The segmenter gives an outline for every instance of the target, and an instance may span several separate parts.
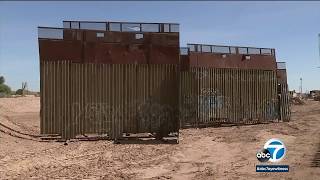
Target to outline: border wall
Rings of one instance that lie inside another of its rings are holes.
[[[104,134],[113,139],[121,138],[123,133],[156,133],[165,138],[170,132],[179,132],[178,107],[178,75],[177,66],[173,65],[156,65],[112,64],[92,64],[70,63],[70,61],[55,62],[41,61],[40,65],[41,87],[41,134],[61,134],[62,139],[70,139],[82,134]]]
[[[190,71],[184,72],[181,73],[181,123],[182,127],[195,127],[226,124],[252,124],[269,122],[278,119],[278,113],[277,80],[275,71],[267,70],[230,69],[204,68],[190,68]]]

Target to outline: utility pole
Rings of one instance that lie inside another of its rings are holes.
[[[318,38],[319,48],[319,62],[320,60],[320,34],[318,34]],[[320,66],[318,67],[316,68],[320,68]]]
[[[299,86],[300,90],[299,89],[300,92],[300,96],[302,96],[302,78],[300,78],[300,88]]]

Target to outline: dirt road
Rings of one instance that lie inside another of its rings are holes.
[[[23,98],[0,98],[0,105],[0,162],[0,179],[10,179],[14,178],[21,179],[37,178],[42,179],[48,178],[107,179],[224,179],[320,179],[320,167],[311,167],[317,151],[320,151],[320,102],[308,101],[306,105],[293,106],[292,121],[287,123],[278,123],[236,127],[229,127],[180,130],[180,144],[114,144],[109,141],[95,141],[91,142],[83,141],[70,142],[67,146],[57,142],[38,142],[36,137],[39,133],[39,98],[33,97]],[[290,166],[290,173],[255,173],[255,165],[260,164],[255,157],[258,150],[262,148],[265,142],[271,138],[279,138],[286,144],[287,152],[285,159],[279,163]]]

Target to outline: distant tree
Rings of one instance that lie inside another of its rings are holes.
[[[8,95],[11,94],[11,88],[5,84],[4,85],[5,79],[3,76],[0,76],[0,93]]]
[[[0,84],[4,84],[5,80],[6,79],[2,76],[0,76]]]
[[[0,84],[0,93],[3,93],[8,95],[11,94],[11,88],[5,84]]]

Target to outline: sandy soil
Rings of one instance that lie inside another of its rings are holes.
[[[306,105],[293,107],[292,121],[287,123],[278,123],[236,127],[228,127],[180,130],[180,144],[114,144],[109,141],[79,141],[71,142],[67,145],[57,142],[38,142],[36,137],[39,133],[39,98],[33,97],[23,98],[4,98],[0,99],[0,145],[0,179],[24,179],[35,178],[42,179],[55,178],[68,179],[72,178],[79,179],[171,179],[320,179],[320,167],[310,167],[317,151],[320,151],[320,102],[308,101]],[[286,144],[287,154],[284,160],[279,163],[290,165],[290,173],[255,173],[255,165],[260,164],[255,157],[258,150],[262,148],[265,142],[271,138],[280,138]]]

